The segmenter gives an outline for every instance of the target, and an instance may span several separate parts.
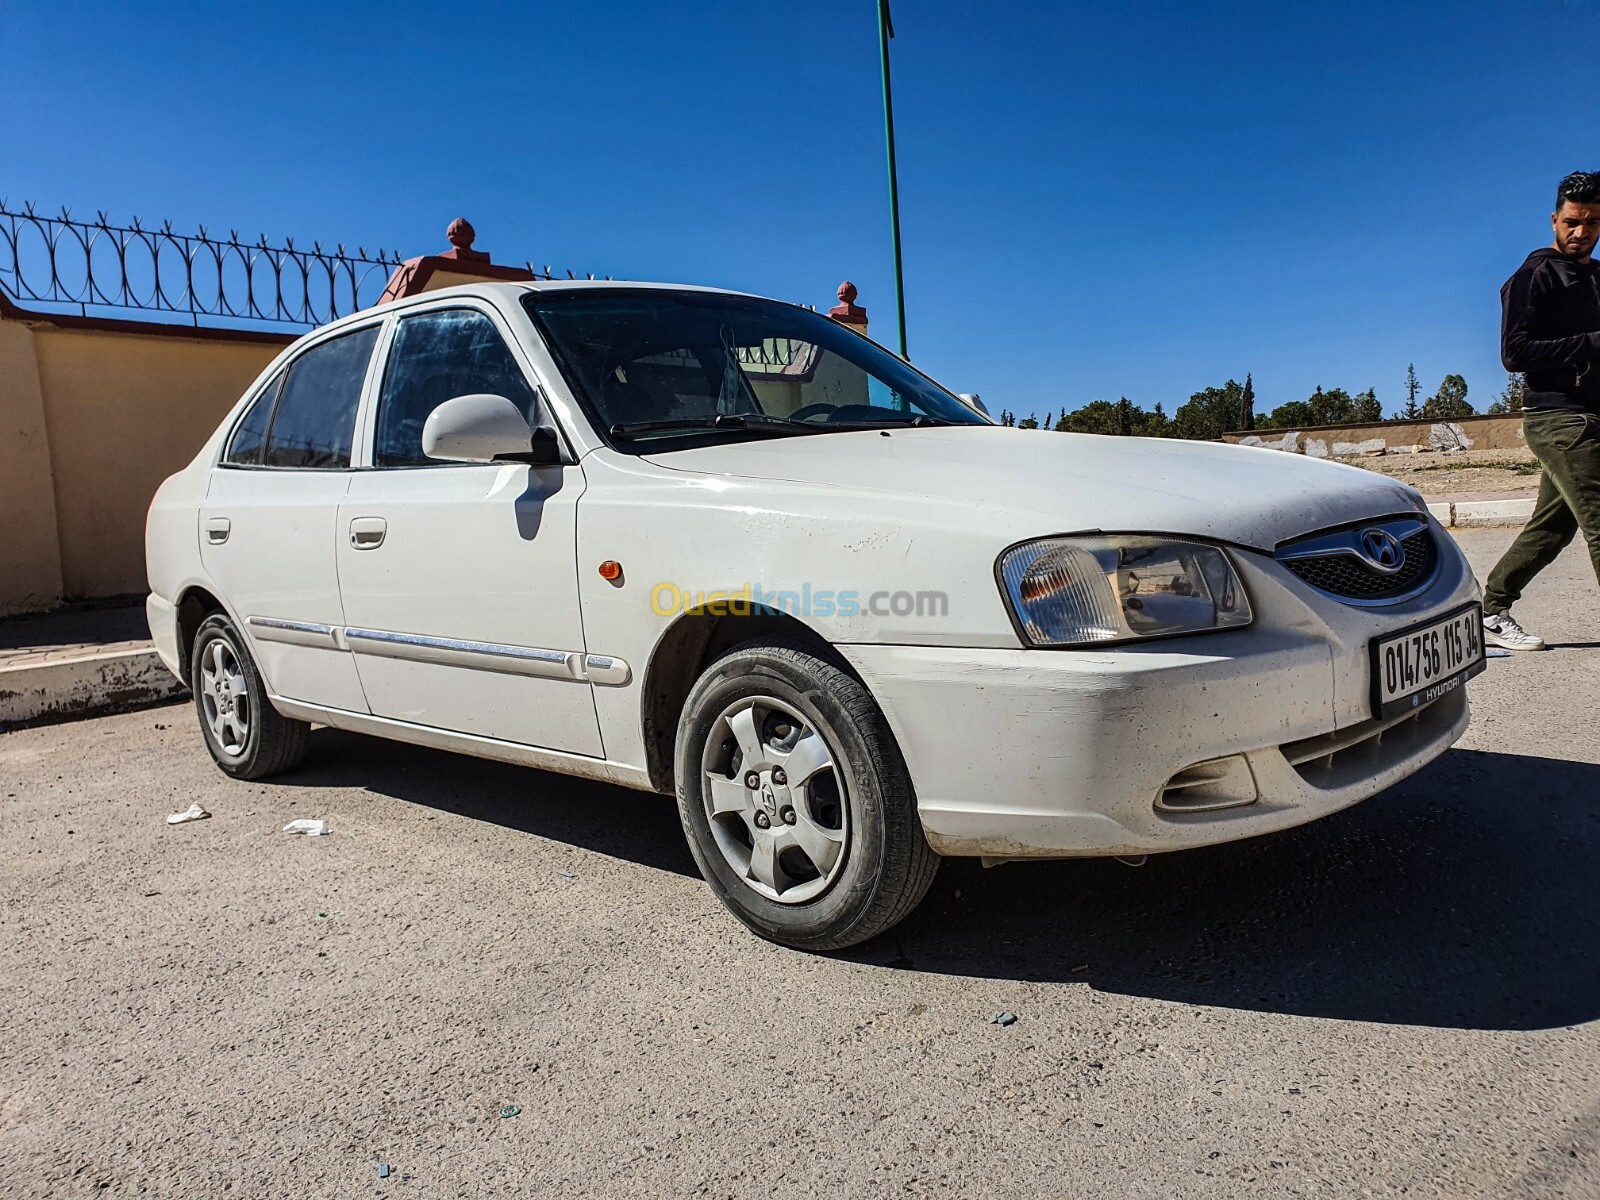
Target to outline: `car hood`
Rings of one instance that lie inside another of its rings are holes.
[[[961,499],[1003,515],[1026,517],[1015,536],[1094,530],[1173,533],[1245,545],[1269,552],[1285,540],[1328,527],[1421,508],[1421,500],[1413,490],[1376,473],[1278,451],[1208,442],[1078,434],[972,426],[822,434],[754,440],[646,455],[647,461],[673,470],[855,490]]]

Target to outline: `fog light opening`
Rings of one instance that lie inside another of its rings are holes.
[[[1160,812],[1174,814],[1213,812],[1253,804],[1260,794],[1245,755],[1234,755],[1192,765],[1183,769],[1170,778],[1155,800],[1155,809]]]

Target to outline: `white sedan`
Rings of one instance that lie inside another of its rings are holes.
[[[1373,473],[1254,448],[1007,429],[858,333],[803,308],[738,294],[652,284],[483,284],[443,290],[355,314],[298,340],[264,371],[191,464],[161,486],[148,517],[149,621],[164,662],[193,688],[203,739],[222,771],[251,780],[293,768],[317,723],[675,795],[688,842],[710,887],[759,935],[811,950],[844,947],[884,931],[918,904],[944,854],[1006,859],[1145,855],[1270,833],[1324,816],[1381,791],[1445,751],[1468,724],[1464,682],[1484,664],[1478,588],[1463,556],[1414,491]]]

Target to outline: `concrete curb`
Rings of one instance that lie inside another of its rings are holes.
[[[1532,515],[1535,503],[1533,497],[1501,500],[1486,500],[1432,503],[1427,506],[1430,513],[1445,526],[1451,528],[1477,528],[1524,525]]]
[[[161,661],[153,648],[109,652],[87,652],[78,656],[0,668],[0,721],[8,724],[75,719],[129,709],[179,696],[187,691]]]

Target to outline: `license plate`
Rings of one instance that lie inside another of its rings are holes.
[[[1375,718],[1385,719],[1425,705],[1458,688],[1486,667],[1481,606],[1474,603],[1443,618],[1437,618],[1397,633],[1374,639],[1371,643],[1372,677],[1372,705]]]

